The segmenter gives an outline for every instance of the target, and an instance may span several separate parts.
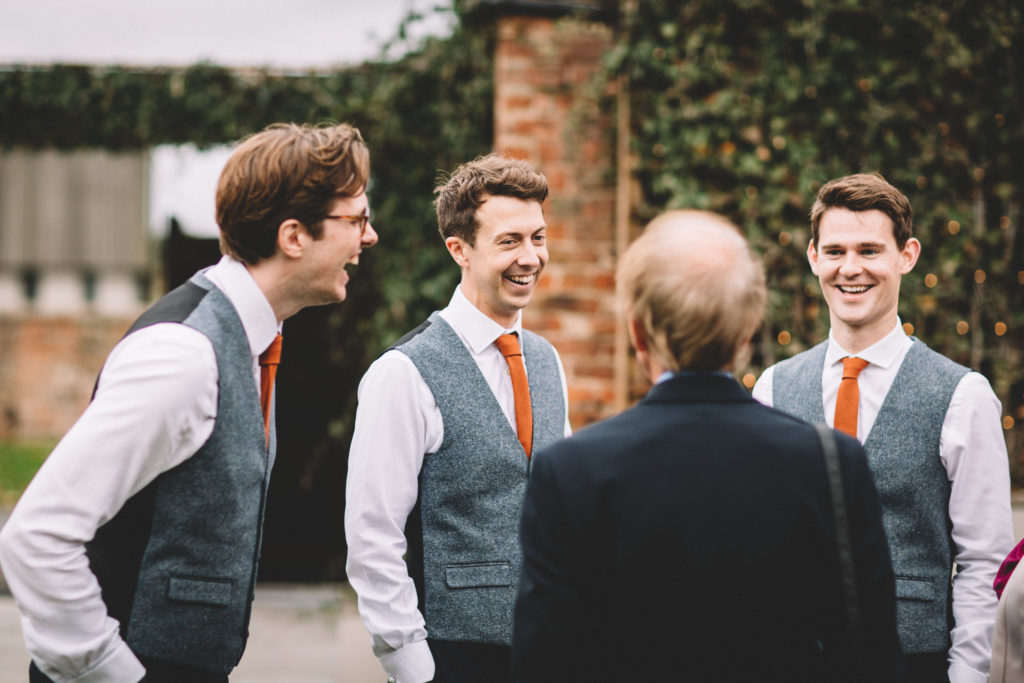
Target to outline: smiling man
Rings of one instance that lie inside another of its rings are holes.
[[[828,341],[766,370],[754,387],[754,398],[808,421],[824,422],[859,439],[864,446],[879,492],[896,581],[898,627],[910,682],[983,683],[987,677],[996,600],[992,585],[997,568],[1013,544],[1007,453],[1000,423],[1001,406],[985,378],[935,352],[903,331],[897,312],[901,277],[913,270],[922,246],[912,235],[912,212],[908,198],[878,175],[858,174],[830,181],[822,187],[811,211],[812,238],[807,255],[829,308],[831,329]]]
[[[358,594],[359,610],[389,681],[399,683],[508,681],[513,609],[521,566],[518,526],[532,451],[570,434],[564,372],[558,355],[548,342],[522,328],[522,309],[529,304],[548,258],[543,204],[548,192],[546,179],[524,162],[490,155],[460,166],[436,192],[439,230],[454,261],[461,269],[461,282],[448,305],[404,337],[372,364],[361,382],[347,484],[345,525],[348,545],[348,579]]]
[[[378,240],[368,217],[369,152],[358,130],[346,124],[322,127],[277,124],[242,141],[226,163],[217,187],[216,208],[223,258],[162,298],[137,320],[109,354],[86,411],[50,455],[25,492],[0,535],[0,561],[21,612],[26,646],[32,658],[29,681],[134,683],[223,683],[241,658],[246,643],[267,492],[276,449],[272,366],[279,360],[281,323],[304,307],[345,300],[349,265]]]

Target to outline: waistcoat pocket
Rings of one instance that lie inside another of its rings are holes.
[[[934,582],[932,579],[920,577],[905,577],[897,576],[895,579],[895,592],[897,599],[931,601],[936,599],[936,592]]]
[[[168,599],[179,602],[217,606],[226,606],[230,604],[233,587],[233,581],[224,579],[213,579],[182,577],[171,576],[169,580],[168,593]]]
[[[512,585],[512,570],[509,562],[488,562],[484,563],[452,564],[445,566],[445,582],[448,588],[456,588],[501,587]]]

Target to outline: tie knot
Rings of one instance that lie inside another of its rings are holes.
[[[503,356],[507,358],[513,356],[521,356],[522,354],[517,335],[513,333],[500,335],[494,342]]]
[[[864,359],[853,357],[845,357],[842,359],[843,365],[843,379],[856,379],[864,368],[870,363]]]
[[[260,355],[259,359],[260,365],[278,365],[280,362],[282,346],[282,335],[278,333],[267,349]]]

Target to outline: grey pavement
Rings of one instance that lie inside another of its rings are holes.
[[[370,648],[369,637],[356,612],[354,596],[346,584],[316,585],[286,585],[260,584],[257,588],[252,614],[249,640],[241,662],[230,677],[233,683],[382,683],[386,678]],[[28,657],[23,644],[18,613],[11,596],[0,594],[0,683],[26,683]]]
[[[259,584],[253,607],[249,641],[240,665],[231,675],[231,683],[382,683],[386,678],[370,648],[369,637],[357,614],[355,596],[347,584],[311,585],[277,584]],[[24,648],[17,609],[6,591],[0,573],[0,683],[24,683],[27,679],[28,656]],[[1015,497],[1013,514],[1017,540],[1024,536],[1024,499]],[[0,527],[7,517],[0,508]]]
[[[253,605],[249,639],[242,660],[231,676],[232,683],[382,683],[386,678],[371,649],[369,636],[358,616],[355,595],[348,585],[342,584],[258,584]],[[0,571],[0,683],[26,683],[29,658],[23,643],[19,615]],[[0,506],[0,528],[10,512]]]

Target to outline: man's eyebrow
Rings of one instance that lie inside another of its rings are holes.
[[[509,237],[521,237],[524,233],[516,230],[511,230],[499,233],[495,237],[495,239],[500,240]],[[542,224],[525,233],[531,235],[533,235],[547,228],[546,224]]]
[[[878,241],[863,241],[856,244],[854,248],[875,247],[884,247],[886,242]],[[841,243],[821,243],[819,249],[837,248],[845,248],[845,245]]]

